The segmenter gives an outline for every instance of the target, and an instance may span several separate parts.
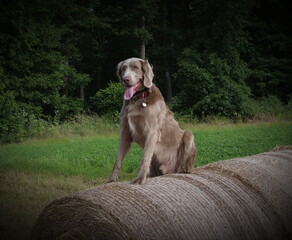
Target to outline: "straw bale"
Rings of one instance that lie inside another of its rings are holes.
[[[285,147],[268,152],[252,156],[216,162],[196,169],[190,174],[172,174],[148,179],[145,185],[132,185],[127,182],[106,184],[57,199],[47,206],[42,212],[36,222],[32,234],[32,239],[151,239],[155,240],[170,239],[288,239],[292,237],[291,225],[292,221],[292,189],[291,185],[292,155],[292,147]]]

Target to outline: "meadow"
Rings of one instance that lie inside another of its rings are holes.
[[[51,201],[60,196],[104,183],[111,172],[117,152],[118,138],[118,128],[117,124],[101,123],[99,119],[84,120],[73,123],[45,128],[36,135],[19,143],[0,145],[0,230],[4,235],[4,239],[28,239],[33,224],[41,210]],[[198,153],[196,161],[196,167],[216,161],[255,154],[268,151],[279,145],[292,145],[292,122],[273,122],[241,123],[237,124],[225,123],[205,124],[181,123],[182,127],[190,130],[194,133]],[[119,180],[129,180],[137,174],[142,152],[134,143],[132,148],[125,160]]]

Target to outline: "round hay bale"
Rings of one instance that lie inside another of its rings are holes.
[[[291,183],[292,149],[291,147],[247,157],[222,161],[214,163],[195,169],[192,174],[172,174],[148,179],[145,185],[132,185],[127,182],[106,184],[57,199],[47,206],[38,217],[32,232],[32,239],[153,239],[158,240],[169,239],[288,239],[292,237],[291,222],[292,224],[291,200],[292,192]]]

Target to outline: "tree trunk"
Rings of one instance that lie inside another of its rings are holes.
[[[62,92],[63,96],[68,97],[69,93],[69,77],[70,76],[66,75],[63,77],[64,85]],[[69,46],[66,50],[66,54],[65,57],[64,62],[66,65],[67,67],[69,64],[69,58],[71,54],[69,48]],[[69,40],[66,41],[66,46],[68,46],[69,42]]]
[[[68,96],[69,92],[69,83],[68,79],[69,81],[69,76],[67,75],[66,74],[63,78],[64,85],[62,91],[62,95],[66,97]],[[68,57],[65,57],[65,60],[64,62],[67,66],[68,64]]]
[[[171,79],[171,75],[169,71],[167,56],[167,54],[166,50],[164,50],[163,53],[165,74],[166,78],[166,101],[167,103],[171,103],[172,99],[172,94]],[[167,44],[166,38],[167,40],[166,31],[166,21],[167,13],[166,4],[166,0],[164,0],[163,18],[163,45],[166,46]],[[167,48],[163,48],[165,49]]]
[[[142,42],[140,52],[140,57],[141,59],[145,59],[145,44],[146,43]]]
[[[172,94],[171,79],[170,74],[168,70],[167,69],[165,74],[166,76],[166,101],[167,103],[171,103],[172,99]]]
[[[145,47],[145,42],[143,38],[142,41],[140,49],[140,57],[141,59],[145,59],[145,50],[146,52]],[[145,27],[145,18],[146,17],[142,16],[141,21],[141,27],[144,31]]]
[[[83,100],[84,100],[84,86],[81,85],[80,88],[80,99]]]
[[[63,78],[64,84],[62,91],[62,95],[67,97],[69,93],[69,89],[68,76],[64,76]]]
[[[102,68],[100,68],[102,67],[98,68],[97,77],[97,82],[96,86],[98,90],[101,89],[102,85],[101,87],[101,80],[102,72]]]

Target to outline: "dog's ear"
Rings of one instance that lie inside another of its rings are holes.
[[[123,63],[123,61],[121,62],[117,65],[117,75],[119,79],[120,82],[122,82],[122,72],[121,68]]]
[[[143,72],[144,84],[145,87],[150,88],[152,86],[152,82],[154,75],[152,68],[147,60],[144,60],[142,63]]]

